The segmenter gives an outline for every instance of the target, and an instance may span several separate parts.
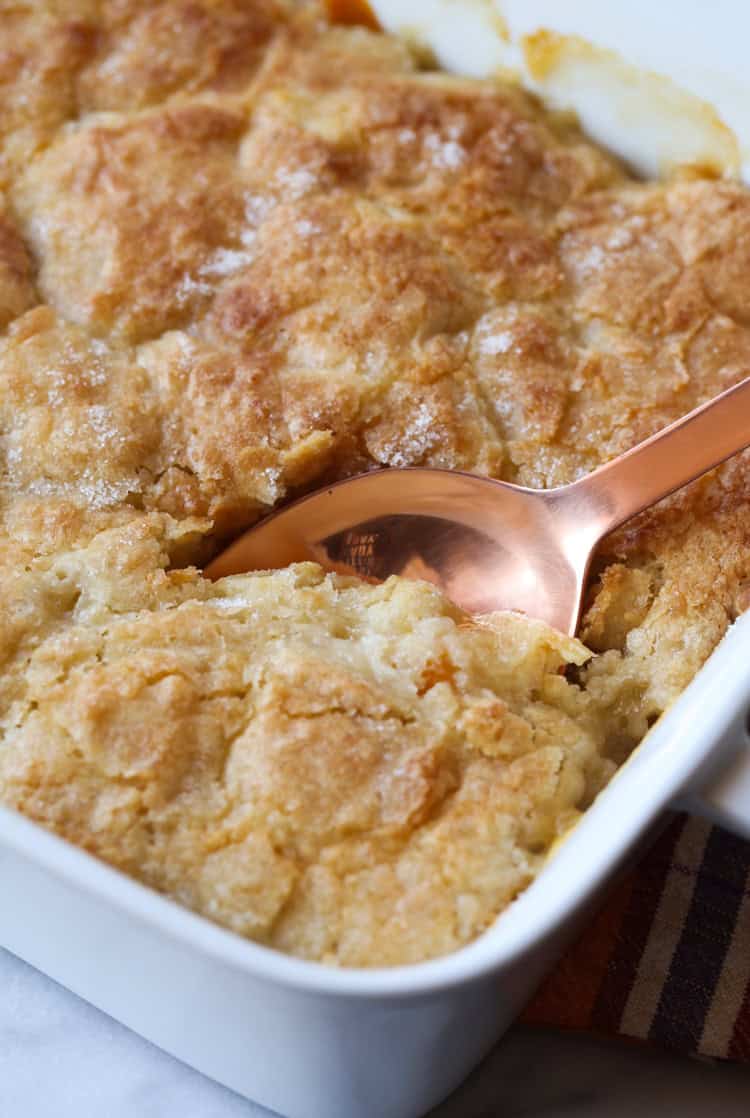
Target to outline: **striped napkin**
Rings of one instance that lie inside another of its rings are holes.
[[[614,887],[603,907],[530,1003],[522,1019],[527,1023],[614,1034],[650,1042],[685,1053],[750,1062],[750,844],[698,818],[675,815],[638,867]]]

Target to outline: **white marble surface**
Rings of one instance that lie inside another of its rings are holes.
[[[0,1118],[265,1118],[271,1113],[243,1100],[178,1063],[4,951],[0,950]],[[750,1069],[671,1058],[624,1045],[517,1028],[507,1037],[478,1072],[430,1118],[589,1118],[631,1118],[658,1113],[659,1118],[745,1118],[750,1112]]]

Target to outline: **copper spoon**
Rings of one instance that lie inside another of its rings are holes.
[[[591,557],[601,540],[621,524],[750,445],[750,376],[627,452],[573,483],[542,492],[461,472],[430,468],[388,469],[367,473],[314,492],[265,519],[240,537],[208,566],[204,574],[213,579],[240,572],[281,567],[296,561],[314,560],[327,569],[379,581],[393,574],[430,581],[469,613],[485,613],[502,609],[520,610],[572,635],[577,630]]]

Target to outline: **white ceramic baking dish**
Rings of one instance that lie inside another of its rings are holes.
[[[481,939],[449,957],[416,966],[370,971],[340,971],[286,957],[243,940],[159,896],[16,815],[0,808],[0,943],[190,1065],[290,1118],[416,1118],[449,1093],[484,1055],[523,1006],[615,871],[659,822],[667,808],[685,803],[750,836],[750,613],[738,621],[690,687],[653,730],[548,863],[542,874]],[[374,6],[396,26],[419,9],[432,18],[439,7],[448,23],[433,22],[435,48],[460,68],[490,69],[505,58],[493,55],[486,25],[456,21],[457,0],[431,0],[407,6],[382,0]],[[641,43],[651,42],[643,27],[678,6],[634,0],[626,6],[599,6],[587,1],[564,6],[565,32],[599,24],[625,43],[627,27],[637,28]],[[575,86],[571,101],[595,132],[600,124],[601,90]],[[531,0],[505,6],[510,25],[530,18]],[[618,136],[605,112],[603,138],[617,147]],[[474,0],[474,12],[488,12],[488,0]],[[746,35],[733,38],[743,60]],[[684,43],[673,55],[682,66],[686,57]],[[681,14],[672,22],[674,34],[686,25]],[[613,17],[627,8],[626,28]],[[558,5],[540,4],[563,19]],[[708,29],[703,38],[690,41],[711,45]],[[651,144],[643,163],[655,158]]]
[[[750,7],[741,0],[714,0],[709,4],[642,0],[510,0],[368,0],[382,25],[428,48],[445,68],[480,78],[501,70],[511,73],[555,107],[575,110],[587,132],[649,178],[684,164],[697,164],[750,179],[750,114],[747,109],[750,90],[746,45],[750,34]]]
[[[750,836],[750,612],[738,621],[688,689],[656,726],[553,856],[539,878],[478,941],[445,958],[413,966],[367,971],[334,969],[290,958],[246,941],[177,906],[11,812],[0,810],[0,943],[191,1066],[290,1118],[417,1118],[449,1093],[485,1054],[527,1001],[543,974],[557,958],[609,878],[670,807],[688,799]]]

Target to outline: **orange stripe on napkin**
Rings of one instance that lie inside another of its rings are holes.
[[[584,1029],[590,1027],[590,1019],[624,914],[630,902],[634,881],[630,874],[610,896],[607,905],[595,916],[586,932],[568,952],[551,976],[547,979],[523,1014],[523,1021],[534,1024],[546,1024],[553,1022],[561,1027]]]

